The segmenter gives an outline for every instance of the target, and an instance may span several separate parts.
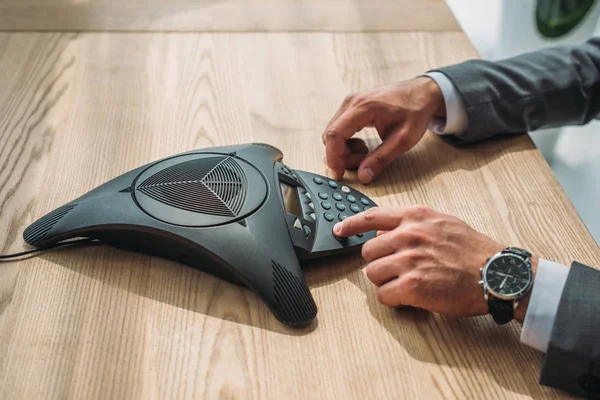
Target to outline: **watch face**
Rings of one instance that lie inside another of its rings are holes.
[[[519,257],[510,255],[502,255],[492,260],[485,270],[484,279],[488,287],[488,290],[498,295],[505,297],[512,297],[522,294],[529,286],[531,279],[531,271],[525,261]]]

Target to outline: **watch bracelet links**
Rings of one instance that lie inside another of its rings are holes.
[[[501,253],[504,254],[514,254],[522,257],[526,259],[531,259],[532,255],[529,251],[522,249],[514,247],[508,247],[504,249],[503,249]]]
[[[514,319],[514,306],[513,301],[499,299],[492,296],[488,297],[488,308],[496,324],[503,325],[508,323]],[[501,254],[513,254],[524,258],[530,262],[532,254],[525,250],[513,247],[508,247],[502,250]]]

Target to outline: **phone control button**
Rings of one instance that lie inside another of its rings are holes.
[[[294,228],[300,230],[302,229],[302,225],[299,219],[296,219],[293,225]]]
[[[330,222],[334,220],[334,218],[335,218],[333,214],[329,212],[325,212],[324,215],[323,215],[326,220]]]

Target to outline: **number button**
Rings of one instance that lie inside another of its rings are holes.
[[[323,200],[327,200],[329,197],[326,193],[320,192],[319,191],[318,196],[319,198]]]
[[[323,184],[323,180],[319,177],[314,177],[313,180],[313,182],[319,185]]]
[[[353,204],[351,205],[350,206],[350,210],[354,212],[355,213],[356,213],[360,212],[360,208],[357,205]]]
[[[342,203],[338,203],[340,202],[336,203],[336,208],[340,211],[344,211],[346,210],[346,206]]]
[[[346,214],[342,213],[341,212],[338,216],[338,219],[341,221],[345,220],[345,219],[349,217]]]
[[[326,220],[330,222],[334,220],[334,216],[333,214],[329,212],[325,212],[324,215],[323,215]]]
[[[356,202],[356,198],[352,195],[348,195],[346,198],[350,203],[354,203]]]
[[[337,182],[333,181],[334,180],[330,180],[328,183],[328,184],[331,188],[336,189],[338,186]]]
[[[331,203],[327,202],[322,202],[321,204],[322,208],[326,210],[330,210],[332,207]]]
[[[333,193],[332,197],[337,201],[341,201],[343,199],[342,195],[336,192],[337,193]]]
[[[363,196],[360,200],[360,201],[363,205],[368,206],[370,203],[368,199],[364,197]]]

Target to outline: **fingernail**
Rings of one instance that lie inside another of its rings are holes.
[[[374,178],[374,174],[371,168],[369,167],[364,167],[363,170],[363,174],[366,179],[366,183],[370,183],[373,179]]]
[[[343,223],[339,222],[337,223],[336,223],[333,229],[334,233],[337,234],[341,233],[342,229],[342,224]]]

